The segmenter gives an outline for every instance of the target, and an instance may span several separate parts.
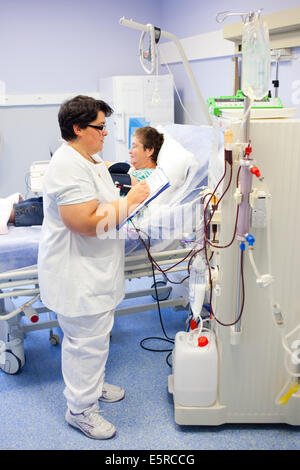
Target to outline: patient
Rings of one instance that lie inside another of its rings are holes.
[[[129,171],[131,179],[131,184],[135,184],[139,181],[148,177],[156,168],[158,155],[164,140],[164,136],[155,129],[151,127],[144,127],[136,129],[132,136],[131,147],[129,151],[131,167]]]
[[[150,127],[143,127],[135,130],[132,136],[131,143],[131,147],[129,151],[130,159],[130,166],[125,164],[121,164],[110,162],[105,162],[115,183],[119,180],[122,184],[127,183],[125,186],[135,185],[140,181],[148,177],[156,168],[158,155],[165,137],[154,128]],[[18,203],[16,200],[11,204],[5,222],[1,224],[6,226],[7,222],[19,226],[23,226],[42,225],[44,215],[43,212],[43,197],[36,197],[24,200],[20,194]],[[120,167],[127,173],[122,174],[118,173]],[[125,196],[130,187],[122,189]],[[1,231],[0,229],[0,233],[7,233],[7,230]],[[4,202],[10,200],[7,197]],[[123,178],[126,174],[126,179]]]

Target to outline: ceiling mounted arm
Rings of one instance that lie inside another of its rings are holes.
[[[190,80],[193,87],[196,93],[202,110],[206,119],[208,125],[212,125],[211,117],[208,111],[208,109],[199,88],[185,53],[181,44],[177,37],[173,34],[165,31],[160,31],[160,36],[165,38],[174,42],[177,48],[183,62],[185,68]],[[120,20],[120,24],[128,27],[142,31],[149,32],[149,26],[153,25],[144,25],[133,21],[132,19],[130,20],[125,19],[123,16]]]

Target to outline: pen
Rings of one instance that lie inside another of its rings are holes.
[[[120,184],[119,181],[116,181],[114,182],[115,186],[119,187],[123,187],[130,188],[132,187],[132,185]]]

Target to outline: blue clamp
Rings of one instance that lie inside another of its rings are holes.
[[[245,244],[246,243],[242,242],[241,241],[240,246],[241,251],[245,251]]]
[[[248,243],[249,246],[253,246],[255,241],[255,238],[250,234],[249,233],[246,237],[246,239]]]

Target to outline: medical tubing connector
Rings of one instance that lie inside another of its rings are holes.
[[[149,28],[150,38],[150,45],[148,51],[144,52],[143,45],[145,36],[147,32],[146,31],[142,31],[139,44],[139,50],[140,62],[143,68],[146,73],[151,74],[155,72],[157,67],[157,62],[156,45],[160,38],[160,29],[150,24],[146,26]],[[151,61],[151,67],[152,68],[148,69],[145,64],[145,58]]]
[[[240,208],[237,227],[237,240],[244,240],[247,233],[249,233],[250,225],[251,211],[251,207],[249,201],[249,197],[252,190],[252,181],[253,173],[249,169],[249,163],[250,165],[249,157],[252,150],[249,143],[245,150],[245,156],[240,161],[240,189],[242,196],[242,200],[240,204]]]
[[[272,275],[268,273],[266,274],[261,275],[258,270],[254,260],[253,254],[255,239],[251,234],[247,234],[246,237],[246,241],[248,242],[249,250],[248,249],[249,259],[252,267],[256,277],[256,283],[257,283],[259,287],[266,287],[272,283],[274,279]]]

